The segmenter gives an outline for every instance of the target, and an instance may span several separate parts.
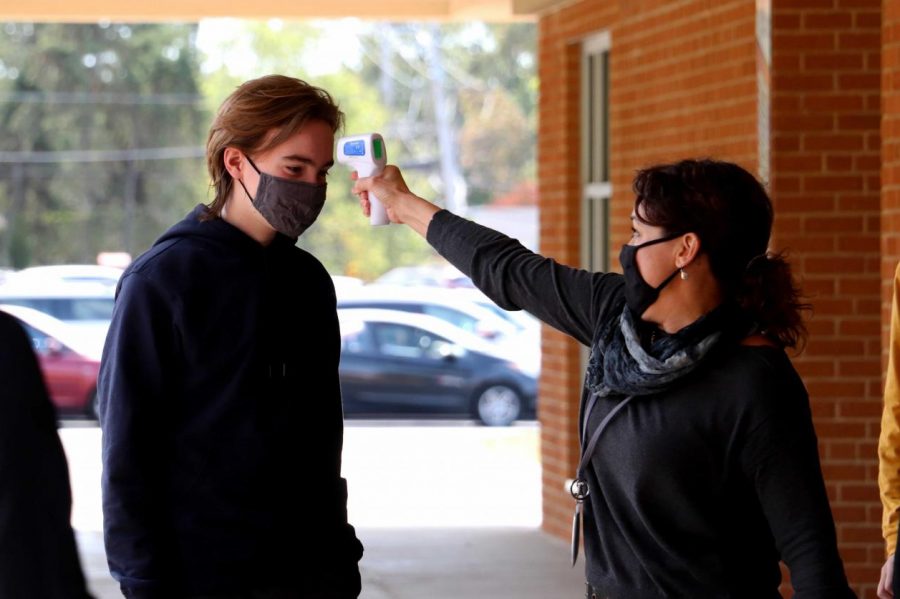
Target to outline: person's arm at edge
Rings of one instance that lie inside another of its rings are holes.
[[[886,561],[881,571],[878,593],[879,597],[893,597],[891,590],[893,574],[893,555],[896,551],[897,540],[898,512],[900,508],[900,362],[900,292],[900,265],[898,265],[893,282],[889,351],[885,380],[884,401],[878,449],[879,465],[878,484],[883,507],[882,532],[885,543]]]
[[[43,380],[39,363],[26,332],[12,317],[0,312],[0,380],[4,380],[4,391],[0,405],[0,597],[65,596],[74,599],[90,599],[82,571],[73,530],[70,524],[72,502],[66,457],[58,435],[56,413]]]

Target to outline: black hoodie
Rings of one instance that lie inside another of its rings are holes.
[[[89,598],[81,568],[74,534],[70,524],[71,496],[66,458],[57,433],[56,415],[43,380],[39,365],[26,333],[13,317],[0,311],[0,380],[4,388],[0,396],[0,598],[80,599]]]
[[[356,597],[359,591],[358,561],[363,551],[346,516],[346,483],[340,476],[343,424],[338,372],[340,341],[333,282],[321,263],[281,234],[265,247],[222,219],[199,220],[206,208],[198,206],[126,270],[117,289],[116,305],[103,356],[98,387],[98,405],[103,433],[103,501],[105,544],[111,572],[129,597],[174,597],[268,588],[329,589],[338,597]]]

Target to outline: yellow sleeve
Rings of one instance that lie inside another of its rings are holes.
[[[886,555],[895,553],[897,542],[898,510],[900,508],[900,304],[900,266],[899,264],[894,276],[891,312],[889,352],[884,393],[884,404],[878,448],[879,462],[879,471],[878,480],[883,509],[882,529],[886,545]]]

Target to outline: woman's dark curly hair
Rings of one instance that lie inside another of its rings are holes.
[[[801,292],[793,277],[789,264],[782,253],[768,253],[773,217],[772,203],[764,188],[752,174],[734,163],[703,159],[659,165],[639,171],[634,180],[635,211],[646,224],[661,227],[667,232],[695,232],[700,240],[700,248],[708,257],[713,274],[719,282],[724,297],[735,302],[755,323],[758,331],[785,347],[798,348],[804,345],[807,334],[801,313],[810,306],[802,301]]]

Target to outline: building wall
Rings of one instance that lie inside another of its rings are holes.
[[[882,142],[881,188],[882,266],[881,274],[883,309],[881,322],[883,335],[882,352],[883,361],[887,359],[887,347],[893,274],[900,260],[900,2],[884,0],[882,32],[882,120],[881,124]]]
[[[874,596],[881,556],[875,451],[881,402],[881,340],[883,297],[880,247],[879,177],[881,144],[879,133],[880,1],[846,0],[603,1],[587,0],[565,4],[539,18],[540,86],[539,168],[542,252],[570,265],[579,263],[579,43],[585,36],[609,30],[612,195],[610,255],[627,239],[632,201],[630,183],[636,169],[652,163],[684,157],[708,156],[737,162],[768,179],[777,213],[771,249],[786,250],[815,308],[807,350],[794,360],[809,388],[825,474],[848,574],[861,596]],[[544,463],[544,528],[564,538],[570,533],[572,500],[563,490],[577,463],[577,407],[582,378],[577,344],[548,329],[543,336],[544,365],[540,392]]]
[[[579,40],[614,23],[618,13],[617,2],[585,2],[540,18],[538,30],[539,72],[541,83],[539,98],[538,161],[540,227],[539,235],[541,252],[563,263],[576,265],[580,262],[579,231],[580,206],[579,153],[580,83],[579,79],[581,51]],[[544,326],[542,338],[542,372],[539,386],[543,479],[544,529],[564,538],[570,532],[573,504],[565,490],[565,481],[573,476],[578,454],[577,433],[578,400],[582,377],[578,344],[556,331]]]
[[[771,186],[776,212],[775,247],[787,249],[813,307],[808,348],[794,361],[809,390],[827,486],[848,576],[865,596],[873,596],[883,558],[880,537],[880,505],[878,497],[876,443],[880,427],[881,383],[880,144],[880,2],[774,0],[772,14],[772,73]]]
[[[888,339],[890,320],[890,310],[893,288],[892,282],[895,270],[900,260],[900,4],[894,0],[884,0],[882,20],[881,123],[882,142],[881,147],[881,284],[882,310],[881,324],[882,340],[882,372],[888,356]]]

